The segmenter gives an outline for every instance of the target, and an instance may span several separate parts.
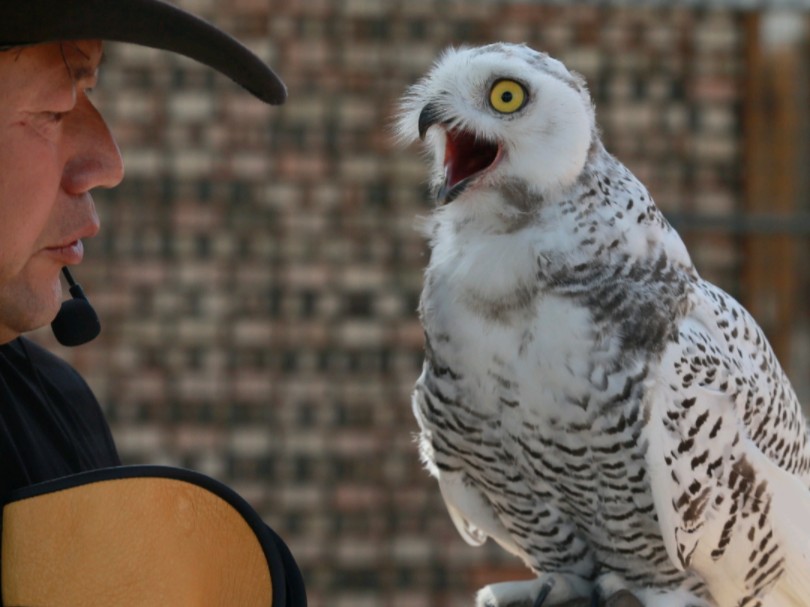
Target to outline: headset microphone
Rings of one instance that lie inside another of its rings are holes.
[[[87,299],[80,285],[75,282],[67,267],[63,267],[62,271],[68,283],[72,299],[63,302],[57,315],[51,324],[52,330],[58,342],[63,345],[71,347],[85,344],[97,337],[101,329],[97,314]]]

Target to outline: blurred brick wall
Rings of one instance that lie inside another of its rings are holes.
[[[95,97],[121,143],[128,171],[123,186],[96,196],[103,226],[77,275],[102,316],[103,334],[94,344],[64,353],[85,374],[105,406],[124,460],[188,466],[218,477],[242,492],[290,544],[307,577],[312,606],[399,607],[470,605],[475,585],[489,580],[486,572],[515,562],[494,546],[466,547],[452,527],[435,487],[417,460],[408,394],[420,370],[422,337],[415,314],[426,250],[414,227],[415,216],[427,213],[424,166],[417,151],[395,149],[388,129],[397,99],[447,45],[509,40],[549,51],[588,78],[608,147],[647,183],[661,207],[669,211],[730,212],[741,198],[739,109],[743,39],[736,13],[717,11],[567,8],[544,8],[516,2],[382,2],[367,0],[186,0],[183,4],[236,34],[277,69],[290,87],[290,100],[283,108],[267,108],[218,75],[190,61],[148,49],[112,44]],[[737,260],[728,241],[716,237],[689,240],[701,272],[733,292]]]

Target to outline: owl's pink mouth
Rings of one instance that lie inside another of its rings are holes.
[[[445,180],[438,194],[439,201],[445,204],[450,202],[460,195],[479,175],[491,168],[499,161],[502,155],[502,149],[500,145],[476,137],[473,133],[462,130],[447,130],[444,161],[445,173]]]

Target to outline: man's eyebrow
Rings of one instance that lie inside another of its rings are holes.
[[[106,55],[102,52],[97,63],[94,64],[90,62],[90,56],[86,55],[81,49],[74,45],[74,46],[85,59],[75,63],[70,62],[65,55],[63,47],[62,52],[63,60],[74,82],[79,82],[83,80],[93,80],[97,78],[99,69],[106,59]]]
[[[106,56],[102,54],[96,66],[88,63],[83,63],[72,68],[72,74],[75,82],[87,79],[93,79],[97,78],[100,67],[105,62]]]
[[[90,66],[91,65],[84,65],[72,67],[71,72],[74,81],[78,82],[84,80],[88,79],[92,79],[96,77],[98,72],[98,68]]]

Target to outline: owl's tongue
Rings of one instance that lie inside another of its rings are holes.
[[[444,162],[445,168],[445,181],[439,193],[439,200],[445,203],[449,203],[459,195],[473,179],[470,179],[492,165],[498,156],[499,148],[497,144],[477,139],[473,133],[461,130],[447,130]]]

